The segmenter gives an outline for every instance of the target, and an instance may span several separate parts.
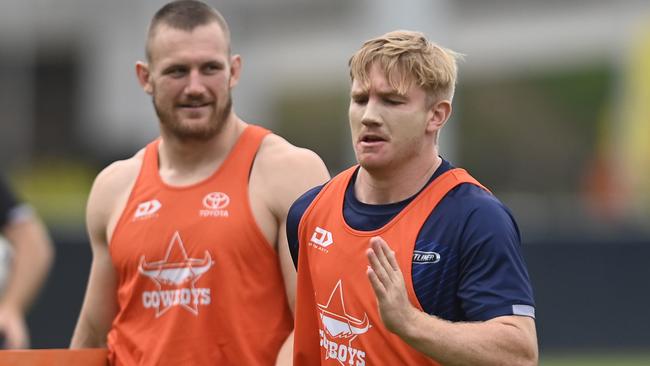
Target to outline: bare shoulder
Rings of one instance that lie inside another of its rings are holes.
[[[329,175],[326,167],[321,158],[314,152],[308,149],[295,146],[290,143],[283,138],[274,134],[270,134],[264,140],[260,148],[256,162],[266,173],[265,178],[278,183],[283,184],[289,182],[294,182],[294,178],[301,177],[301,179],[319,184],[328,179]],[[314,175],[314,178],[310,178],[304,175],[309,174]]]
[[[130,158],[123,160],[116,161],[105,168],[98,174],[93,184],[92,193],[90,193],[96,195],[113,194],[117,194],[126,189],[133,184],[139,173],[144,153],[144,149],[140,151]]]
[[[276,134],[270,134],[263,141],[255,161],[255,169],[263,180],[269,197],[279,206],[282,213],[303,193],[315,186],[325,183],[330,177],[327,169],[321,158],[311,150],[295,146]]]
[[[114,162],[102,170],[95,179],[88,199],[87,208],[87,224],[91,235],[96,234],[101,238],[105,237],[108,228],[113,225],[116,220],[117,214],[124,206],[131,190],[138,176],[144,155],[144,150],[141,150],[130,158]]]

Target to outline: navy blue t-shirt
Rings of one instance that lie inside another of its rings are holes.
[[[5,226],[11,219],[14,211],[18,206],[19,208],[19,203],[15,196],[12,193],[8,185],[1,176],[0,179],[0,230],[2,230]]]
[[[527,269],[520,251],[520,234],[516,223],[508,208],[492,195],[476,185],[466,183],[458,186],[448,193],[432,212],[419,232],[415,245],[412,266],[412,281],[417,298],[426,313],[451,321],[482,321],[505,315],[521,315],[534,317],[534,300]],[[386,224],[415,198],[417,194],[401,202],[382,205],[365,204],[356,199],[354,192],[355,173],[346,191],[343,208],[344,219],[349,226],[359,231],[371,231],[380,228]],[[287,219],[287,236],[290,250],[295,266],[298,259],[298,226],[305,211],[324,186],[318,186],[303,194],[290,208]],[[454,166],[444,160],[426,185]]]

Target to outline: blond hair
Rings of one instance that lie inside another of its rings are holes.
[[[443,48],[427,40],[424,34],[420,32],[403,30],[397,30],[367,41],[363,45],[349,60],[350,72],[350,79],[359,81],[365,87],[369,86],[369,68],[374,63],[378,63],[385,74],[391,87],[401,94],[405,94],[414,82],[425,90],[431,98],[452,100],[454,94],[457,75],[457,60],[463,56],[451,50]]]

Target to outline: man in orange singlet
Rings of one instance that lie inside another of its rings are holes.
[[[260,127],[245,123],[232,111],[231,92],[240,78],[241,56],[231,54],[229,28],[221,15],[213,8],[199,1],[186,0],[168,3],[156,13],[150,25],[146,47],[147,62],[137,62],[136,72],[143,89],[151,95],[160,124],[160,136],[131,158],[113,163],[98,175],[91,191],[87,209],[87,222],[93,254],[93,261],[85,299],[70,348],[108,347],[110,363],[116,365],[259,365],[291,364],[292,314],[295,292],[295,273],[287,247],[284,225],[287,212],[292,202],[307,189],[328,180],[328,173],[320,158],[310,151],[293,146],[283,139]]]
[[[538,357],[532,290],[526,267],[520,252],[520,238],[516,223],[507,208],[464,170],[456,168],[438,155],[438,136],[451,113],[456,76],[456,54],[431,43],[420,32],[394,31],[366,42],[349,60],[352,81],[349,117],[353,145],[359,164],[334,177],[331,181],[308,191],[292,205],[287,220],[287,237],[298,272],[294,354],[294,366],[330,365],[383,366],[406,365],[536,365]]]

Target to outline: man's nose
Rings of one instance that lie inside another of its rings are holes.
[[[361,121],[363,125],[369,126],[374,125],[378,125],[382,123],[381,115],[379,107],[375,101],[369,100],[366,105],[364,109]]]
[[[188,82],[186,88],[186,93],[190,95],[199,95],[204,93],[206,89],[203,80],[201,73],[197,70],[192,70],[189,74],[188,78]]]

